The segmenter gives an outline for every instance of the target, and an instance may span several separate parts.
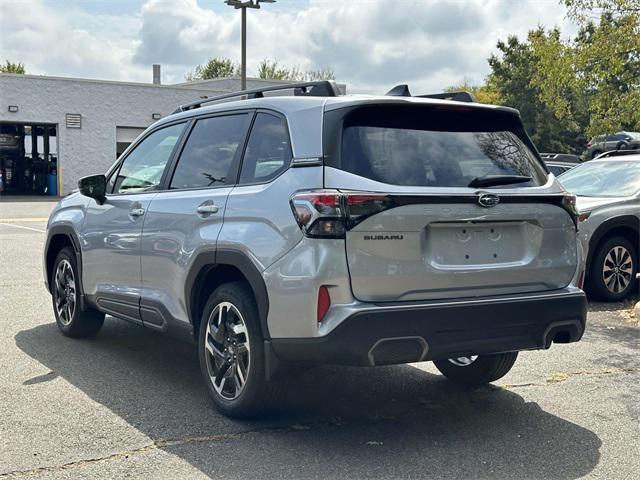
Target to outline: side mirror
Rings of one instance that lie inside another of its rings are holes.
[[[85,196],[95,199],[98,204],[103,204],[106,199],[106,176],[101,174],[99,175],[92,175],[81,178],[78,183],[80,193]]]

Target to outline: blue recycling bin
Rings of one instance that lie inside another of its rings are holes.
[[[57,182],[57,175],[53,174],[48,174],[47,177],[47,195],[52,196],[57,196],[58,187]]]

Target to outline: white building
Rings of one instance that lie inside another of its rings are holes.
[[[75,189],[79,178],[91,174],[105,172],[118,156],[143,130],[158,119],[171,113],[180,105],[208,96],[240,90],[239,78],[226,78],[173,85],[159,85],[159,71],[154,68],[154,83],[150,84],[28,75],[0,74],[0,174],[5,194],[53,194],[64,195]],[[288,82],[282,82],[248,79],[248,88]]]

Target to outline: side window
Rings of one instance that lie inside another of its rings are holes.
[[[236,114],[233,115],[213,117],[198,120],[192,130],[179,159],[170,185],[170,189],[196,188],[223,185],[227,182],[234,158],[240,144],[243,140],[249,119],[249,114]],[[229,179],[232,184],[236,179]]]
[[[146,137],[126,158],[119,170],[113,186],[113,193],[119,194],[136,193],[150,191],[157,189],[160,183],[167,162],[186,124],[182,123],[163,128]]]
[[[277,116],[264,113],[258,113],[251,131],[244,157],[240,179],[240,183],[248,183],[265,182],[275,177],[288,167],[292,156],[287,128],[284,120]]]

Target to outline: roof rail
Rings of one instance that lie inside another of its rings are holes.
[[[269,92],[294,89],[294,96],[336,97],[342,94],[335,82],[327,80],[321,81],[317,81],[293,83],[239,91],[202,99],[197,101],[179,106],[172,114],[202,107],[205,104],[236,97],[246,95],[248,99],[259,98],[263,98],[265,92]]]
[[[640,149],[625,149],[623,150],[617,150],[607,151],[601,154],[594,158],[594,159],[598,159],[617,156],[634,155],[640,155]]]
[[[470,93],[465,91],[461,91],[457,92],[451,92],[421,95],[414,96],[418,98],[429,98],[447,100],[465,102],[471,102],[475,103],[476,101],[475,97]],[[394,87],[384,95],[393,96],[412,97],[407,84],[401,84]]]

